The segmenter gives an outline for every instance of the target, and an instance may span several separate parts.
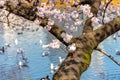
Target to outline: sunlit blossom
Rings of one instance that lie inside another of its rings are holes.
[[[41,5],[42,7],[46,6],[46,3],[41,3]]]

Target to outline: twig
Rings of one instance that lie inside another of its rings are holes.
[[[10,22],[8,16],[9,18],[10,12],[6,15],[8,27],[10,26]]]
[[[116,60],[115,60],[113,56],[108,53],[104,50],[99,48],[94,49],[98,51],[99,51],[108,57],[118,65],[120,66],[120,62],[119,62]]]
[[[110,0],[106,5],[104,10],[102,22],[104,25],[104,19],[106,10],[108,6],[112,1],[113,0]]]

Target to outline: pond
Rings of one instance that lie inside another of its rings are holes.
[[[40,80],[40,78],[45,77],[47,74],[52,79],[53,74],[50,71],[50,63],[53,63],[54,65],[58,65],[59,62],[58,57],[60,56],[63,58],[65,58],[67,54],[67,53],[62,45],[60,49],[44,48],[43,49],[42,44],[47,44],[53,40],[55,38],[46,31],[41,28],[37,31],[31,30],[24,30],[22,34],[18,35],[18,31],[9,30],[3,29],[0,30],[0,47],[4,46],[6,44],[11,44],[9,45],[11,46],[6,49],[4,54],[1,53],[0,56],[0,80]],[[90,66],[87,71],[85,71],[81,77],[81,80],[120,80],[120,67],[117,65],[107,57],[101,53],[96,51],[94,51],[92,55],[92,61]],[[99,47],[105,50],[113,56],[119,61],[120,61],[120,56],[116,55],[115,53],[115,49],[116,49],[120,50],[120,39],[118,36],[117,40],[113,40],[113,36],[111,36],[100,44]],[[21,59],[21,55],[17,55],[17,49],[18,49],[21,48],[24,50],[24,56],[27,58],[28,62],[28,67],[25,67],[21,69],[18,68],[18,63]],[[44,52],[48,52],[49,54],[48,56],[42,57],[42,53]],[[42,40],[42,43],[40,43],[40,40]],[[15,42],[17,39],[17,45],[16,42]]]

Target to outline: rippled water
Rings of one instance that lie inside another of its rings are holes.
[[[60,49],[43,49],[41,43],[40,45],[39,40],[42,40],[44,45],[50,42],[50,41],[54,38],[47,35],[51,35],[44,30],[40,30],[36,32],[28,31],[24,31],[22,35],[17,35],[17,33],[13,31],[7,30],[1,30],[0,33],[0,47],[6,44],[6,43],[10,43],[12,44],[10,48],[7,48],[5,54],[0,54],[0,80],[39,80],[39,79],[48,75],[52,78],[53,74],[50,73],[50,63],[55,63],[53,64],[58,65],[58,57],[61,56],[63,57],[64,59],[67,54],[67,53],[62,46]],[[81,77],[81,80],[120,80],[120,67],[113,62],[108,58],[101,53],[94,51],[92,55],[92,61],[90,66],[87,71],[85,71]],[[98,46],[104,49],[109,53],[115,57],[116,59],[120,61],[120,56],[115,55],[115,48],[118,48],[120,51],[120,38],[117,38],[117,41],[115,41],[111,38],[113,37],[110,37]],[[22,69],[18,69],[18,64],[19,58],[20,57],[16,56],[16,51],[18,48],[22,48],[24,49],[24,53],[28,60],[29,61],[28,66],[28,67]],[[46,51],[47,53],[49,50],[50,54],[50,55],[46,57],[42,57],[41,54]],[[15,45],[14,43],[15,39],[18,39],[18,45]]]

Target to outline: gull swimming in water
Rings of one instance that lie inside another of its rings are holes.
[[[27,63],[23,61],[19,61],[18,63],[19,69],[22,69],[22,67],[28,67]]]
[[[17,49],[17,54],[22,54],[24,52],[22,48],[18,48],[20,49]]]
[[[59,65],[65,60],[60,56],[58,57],[59,61]]]
[[[116,51],[116,55],[120,55],[120,52],[117,48]]]
[[[42,40],[39,40],[39,43],[42,44],[43,43]]]
[[[51,72],[52,74],[58,70],[59,66],[54,66],[54,64],[52,62],[50,65]]]
[[[4,53],[5,51],[4,45],[0,50],[1,53]]]
[[[15,41],[15,45],[18,45],[18,39],[16,37]]]
[[[45,51],[42,53],[42,57],[48,56],[50,53],[50,52]]]

